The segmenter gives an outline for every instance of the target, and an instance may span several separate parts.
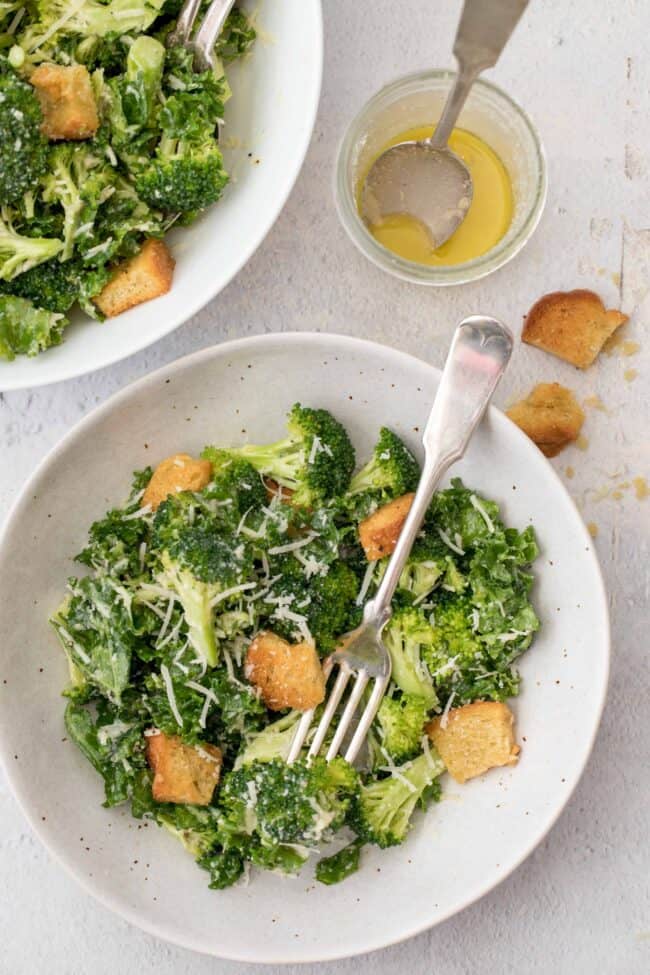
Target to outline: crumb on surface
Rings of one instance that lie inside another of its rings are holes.
[[[536,302],[526,316],[522,333],[522,340],[527,343],[556,356],[582,369],[586,369],[594,362],[607,340],[628,320],[628,316],[615,309],[606,309],[600,297],[591,291],[578,289],[568,292],[556,292],[545,295]]]
[[[571,391],[557,383],[541,383],[536,386],[527,397],[507,410],[507,415],[540,449],[548,457],[554,457],[570,443],[578,439],[585,418],[583,412]]]

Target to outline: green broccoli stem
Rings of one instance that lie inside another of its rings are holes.
[[[425,791],[444,770],[444,765],[435,751],[431,750],[398,769],[399,775],[392,774],[387,778],[372,782],[361,787],[352,824],[359,837],[383,848],[401,843],[409,829],[411,816]]]
[[[265,446],[245,445],[231,452],[246,460],[259,470],[269,475],[281,485],[290,489],[295,488],[301,469],[305,464],[306,460],[304,448],[301,444],[297,444],[292,438],[286,438]]]
[[[351,496],[363,493],[368,490],[372,490],[378,488],[378,478],[382,473],[383,464],[374,454],[370,461],[353,476],[347,494]]]
[[[255,762],[268,762],[278,758],[286,760],[294,736],[297,723],[301,716],[301,712],[292,710],[250,738],[245,747],[238,757],[235,768]]]
[[[37,238],[25,237],[15,232],[3,208],[2,216],[0,220],[0,280],[11,280],[18,275],[59,254],[63,246],[63,242],[55,238]]]
[[[215,587],[196,579],[190,571],[179,567],[165,551],[162,557],[163,571],[158,578],[162,585],[171,589],[178,597],[183,609],[188,627],[188,637],[198,656],[206,662],[208,666],[214,667],[218,664],[219,654],[214,631],[211,599],[215,594]]]

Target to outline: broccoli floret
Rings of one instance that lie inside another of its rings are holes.
[[[175,138],[163,137],[158,145],[154,160],[136,179],[136,191],[150,205],[170,213],[202,210],[216,202],[221,196],[228,181],[228,176],[224,168],[222,155],[214,140],[208,139],[200,143],[194,143]]]
[[[354,465],[354,449],[344,428],[327,410],[314,409],[296,404],[289,413],[287,423],[288,437],[271,444],[262,446],[249,444],[229,451],[232,455],[246,460],[262,473],[293,492],[293,503],[310,507],[322,502],[327,499],[345,494]]]
[[[460,592],[466,587],[466,579],[456,565],[449,549],[438,536],[429,530],[418,538],[399,579],[398,594],[403,601],[420,603],[435,589],[440,587],[447,591]],[[382,575],[384,569],[382,564]]]
[[[37,308],[29,301],[23,298],[0,294],[0,357],[12,361],[18,353],[33,356],[44,350],[61,342],[62,333],[68,321],[62,314],[44,309]]]
[[[25,193],[34,188],[47,166],[48,143],[41,131],[42,114],[39,102],[32,86],[18,77],[5,60],[0,58],[0,205],[15,203]]]
[[[432,628],[419,610],[413,607],[404,607],[396,611],[383,632],[383,640],[390,654],[392,663],[392,679],[403,692],[423,700],[429,710],[437,705],[437,696],[429,673],[425,663],[425,651],[430,645],[433,639]]]
[[[214,447],[206,447],[201,455],[202,459],[209,460],[212,464],[214,475],[214,481],[208,492],[209,496],[222,500],[232,500],[240,517],[251,508],[263,508],[268,502],[266,489],[258,471],[248,462],[231,456],[228,452]]]
[[[187,493],[170,497],[159,507],[154,520],[150,549],[151,558],[158,559],[159,567],[154,573],[154,589],[149,593],[155,597],[166,589],[175,593],[184,610],[188,625],[188,637],[198,656],[214,667],[218,659],[217,637],[213,617],[214,608],[218,603],[221,611],[230,608],[228,592],[233,589],[236,596],[240,585],[251,585],[253,566],[251,555],[244,542],[230,532],[228,522],[220,521],[219,510],[215,514],[200,506],[194,495]],[[146,598],[149,591],[148,583],[143,583],[141,595]]]
[[[223,89],[211,71],[194,75],[192,87],[170,94],[159,109],[157,119],[162,134],[152,157],[132,163],[137,193],[151,205],[169,213],[200,211],[218,200],[229,179],[223,165],[223,158],[215,140],[215,128],[223,116]]]
[[[270,571],[275,574],[280,567],[280,578],[276,580],[270,592],[259,609],[262,618],[266,618],[270,629],[287,639],[301,640],[310,634],[320,653],[325,654],[335,649],[340,637],[358,624],[356,601],[358,590],[358,580],[353,571],[344,562],[336,562],[330,565],[326,575],[317,575],[308,580],[299,562],[290,556],[283,558],[281,566],[274,560]],[[301,619],[305,621],[309,634],[305,634]]]
[[[74,270],[68,264],[63,265],[56,261],[49,261],[35,267],[16,278],[11,284],[11,293],[31,301],[38,307],[63,314],[69,310],[77,299],[78,287],[74,274],[70,274],[70,270]]]
[[[219,583],[202,581],[180,562],[170,556],[169,552],[164,551],[160,558],[161,569],[154,575],[154,584],[163,591],[171,591],[179,601],[184,613],[188,629],[188,638],[198,657],[214,668],[218,662],[219,654],[213,619],[214,606],[226,587]],[[141,595],[145,598],[154,593],[149,584],[142,584]]]
[[[103,193],[110,188],[111,195],[114,174],[110,166],[99,158],[84,145],[60,144],[51,151],[49,162],[49,171],[43,181],[43,198],[46,203],[59,204],[64,211],[63,236],[63,247],[58,255],[60,261],[67,261],[72,257],[75,246],[87,240],[98,209],[104,201]]]
[[[352,801],[358,790],[358,776],[353,767],[339,757],[329,762],[317,757],[310,765],[301,760],[290,765],[280,759],[246,765],[230,773],[225,777],[220,795],[220,806],[232,832],[254,837],[260,846],[272,849],[289,844],[296,844],[309,850],[330,837],[344,823]]]
[[[310,628],[321,654],[334,650],[340,637],[360,623],[360,608],[355,605],[358,592],[358,580],[352,569],[343,562],[336,562],[330,566],[326,575],[313,577],[309,589],[311,600],[307,611]]]
[[[239,755],[236,762],[236,768],[256,762],[267,762],[276,759],[286,760],[299,721],[301,717],[301,712],[292,710],[267,726],[262,730],[249,738],[244,749]]]
[[[423,648],[423,656],[437,688],[450,689],[454,673],[473,666],[474,662],[481,656],[482,646],[477,634],[472,629],[471,605],[467,599],[445,600],[436,606],[431,618],[431,639]]]
[[[460,705],[479,699],[504,700],[517,693],[519,679],[509,665],[511,661],[520,651],[509,652],[507,641],[496,640],[493,647],[487,646],[482,636],[473,629],[477,621],[477,615],[468,598],[446,600],[437,605],[432,615],[431,640],[423,649],[422,653],[440,700],[445,702],[453,692],[455,704]]]
[[[389,429],[382,427],[371,458],[353,477],[347,494],[353,496],[369,491],[378,493],[382,500],[387,501],[417,489],[420,476],[419,465],[402,440]]]
[[[13,294],[31,301],[37,308],[65,314],[77,300],[87,312],[89,304],[96,315],[96,310],[90,299],[100,292],[110,275],[108,271],[103,269],[96,271],[85,268],[77,261],[69,261],[63,264],[56,260],[40,264],[20,275],[4,288]]]
[[[59,254],[63,247],[63,241],[53,238],[39,238],[23,236],[14,230],[8,211],[3,206],[0,218],[0,280],[9,281],[39,264],[49,260]]]
[[[428,714],[427,705],[423,698],[406,694],[396,697],[384,697],[377,714],[378,730],[382,746],[393,763],[400,764],[412,758],[421,750],[423,730]]]
[[[431,750],[397,769],[397,774],[392,774],[383,779],[362,785],[349,819],[350,825],[360,839],[384,848],[400,844],[404,839],[410,827],[411,816],[417,804],[431,797],[430,791],[437,778],[444,770],[444,765],[435,753]]]

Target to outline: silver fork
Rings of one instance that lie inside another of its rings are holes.
[[[340,646],[324,663],[326,681],[336,666],[338,672],[308,751],[309,761],[319,753],[345,690],[352,676],[356,678],[326,754],[328,762],[337,755],[345,739],[369,682],[373,679],[374,685],[344,754],[346,761],[353,762],[366,737],[390,680],[392,660],[382,640],[382,632],[391,615],[391,602],[403,568],[419,532],[436,487],[446,470],[464,454],[471,436],[481,419],[511,356],[513,341],[510,331],[496,319],[475,315],[462,321],[456,329],[431,412],[423,436],[425,458],[420,482],[408,515],[375,597],[365,605],[362,625],[342,638]],[[297,727],[287,759],[290,764],[300,755],[313,721],[314,709],[304,713]]]
[[[167,37],[167,47],[182,46],[193,53],[196,70],[203,71],[214,69],[216,64],[214,53],[214,47],[229,14],[234,5],[235,0],[213,0],[206,12],[205,18],[196,33],[192,37],[192,31],[202,0],[186,0],[179,14],[175,28]]]

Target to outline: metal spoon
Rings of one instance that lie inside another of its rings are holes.
[[[425,227],[434,250],[440,246],[453,234],[465,217],[473,198],[473,186],[470,174],[464,162],[447,147],[447,142],[473,83],[482,71],[495,65],[529,0],[465,0],[453,50],[459,67],[456,79],[432,136],[427,140],[402,142],[388,149],[375,160],[368,173],[361,193],[361,209],[364,220],[373,228],[391,215],[402,214],[415,218]]]

